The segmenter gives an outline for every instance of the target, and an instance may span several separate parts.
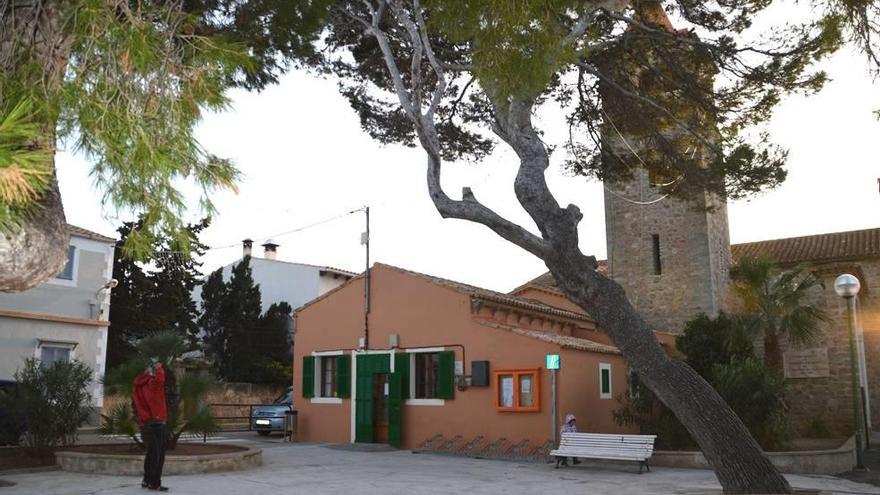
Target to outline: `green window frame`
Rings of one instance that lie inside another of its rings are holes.
[[[301,393],[303,398],[314,398],[315,367],[315,356],[303,356],[302,365],[302,376]]]
[[[341,355],[337,357],[336,370],[337,375],[336,380],[336,387],[337,397],[342,398],[350,398],[351,382],[351,355]]]
[[[612,383],[612,369],[610,363],[599,363],[599,393],[600,399],[611,399],[613,394]]]

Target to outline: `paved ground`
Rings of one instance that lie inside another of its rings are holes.
[[[656,467],[651,473],[639,475],[636,464],[610,465],[586,464],[556,471],[549,465],[473,459],[411,453],[407,451],[351,451],[324,445],[282,443],[278,437],[259,438],[252,434],[236,434],[220,440],[240,445],[258,445],[264,449],[262,468],[242,472],[168,477],[163,481],[177,494],[205,495],[320,494],[442,494],[457,493],[471,495],[490,494],[547,493],[610,494],[655,494],[700,495],[720,492],[712,471],[676,469]],[[48,472],[1,476],[5,480],[15,482],[16,486],[0,488],[0,495],[25,494],[29,495],[52,494],[100,495],[133,494],[144,495],[137,477],[99,476],[52,471]],[[880,488],[837,478],[824,476],[790,476],[789,480],[796,488],[819,489],[842,494],[880,494]]]

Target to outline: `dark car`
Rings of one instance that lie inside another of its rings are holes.
[[[16,381],[0,380],[0,445],[18,445],[21,437],[26,432],[26,421],[22,412],[15,407],[18,395],[18,386]]]
[[[263,436],[268,436],[272,431],[282,432],[284,429],[284,422],[285,416],[293,411],[293,387],[291,386],[270,405],[265,405],[254,407],[251,428]]]

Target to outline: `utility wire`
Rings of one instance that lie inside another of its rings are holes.
[[[353,210],[317,221],[300,227],[258,238],[260,240],[265,240],[283,236],[299,232],[333,221],[343,218],[356,213],[364,211],[365,206]],[[218,246],[208,247],[204,249],[205,252],[236,247],[241,245],[241,241],[231,243]],[[187,252],[172,250],[163,250],[154,253],[154,257],[169,256],[177,254],[190,254]]]

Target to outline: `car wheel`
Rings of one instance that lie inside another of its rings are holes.
[[[271,431],[258,431],[258,434],[261,436],[269,436],[270,432]]]

